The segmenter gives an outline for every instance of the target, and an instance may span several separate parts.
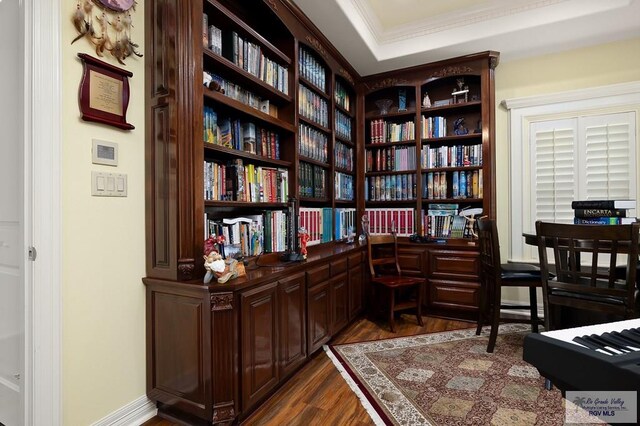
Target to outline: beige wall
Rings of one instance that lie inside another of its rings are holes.
[[[558,92],[640,80],[640,38],[628,40],[515,61],[499,64],[495,72],[496,124],[496,172],[497,218],[500,237],[502,258],[506,260],[510,250],[509,243],[510,208],[509,203],[510,188],[509,183],[509,163],[508,118],[506,109],[498,105],[502,100]],[[513,300],[520,298],[527,299],[526,292],[508,291],[503,294],[503,298]]]
[[[102,60],[132,72],[134,76],[130,80],[131,92],[127,121],[136,126],[133,131],[125,131],[95,123],[84,122],[80,118],[78,103],[78,89],[83,67],[76,53],[82,52],[98,57],[91,44],[85,38],[71,45],[76,33],[70,19],[77,6],[75,1],[61,2],[62,11],[63,139],[62,203],[63,213],[63,274],[62,278],[63,318],[62,363],[63,419],[64,425],[87,425],[100,419],[145,394],[145,346],[144,287],[141,281],[145,271],[144,216],[144,58],[129,57],[124,67],[108,54]],[[91,170],[128,174],[128,198],[91,197]],[[119,144],[119,166],[115,167],[91,164],[92,137]],[[139,0],[134,16],[132,39],[144,50],[144,3]]]

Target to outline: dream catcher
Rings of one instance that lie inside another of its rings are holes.
[[[79,34],[71,44],[84,37],[88,38],[96,47],[96,54],[101,57],[108,51],[119,63],[124,65],[124,60],[131,55],[143,57],[137,50],[139,46],[131,41],[132,18],[131,14],[137,4],[135,0],[77,0],[77,8],[73,16],[73,23]]]

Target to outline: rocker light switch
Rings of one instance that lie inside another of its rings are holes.
[[[118,173],[109,173],[92,171],[92,196],[119,197],[127,197],[127,175]]]

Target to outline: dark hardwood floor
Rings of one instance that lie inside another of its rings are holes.
[[[241,424],[249,425],[372,425],[370,418],[354,394],[324,352],[319,352],[309,362],[280,388],[277,392]],[[475,327],[475,323],[466,322],[429,317],[424,317],[424,327],[417,326],[415,315],[402,315],[402,318],[396,321],[396,333],[391,333],[386,322],[380,320],[373,322],[365,318],[357,320],[333,339],[332,343],[347,343],[388,338],[465,328]],[[156,416],[143,424],[145,426],[169,426],[177,424]]]

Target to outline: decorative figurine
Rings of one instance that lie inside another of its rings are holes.
[[[455,81],[458,87],[453,89],[452,95],[453,97],[453,104],[457,103],[468,102],[468,98],[469,90],[468,85],[464,85],[464,78],[459,78]],[[458,98],[463,94],[463,99]]]
[[[298,230],[298,236],[300,239],[300,254],[306,261],[308,252],[307,251],[307,244],[310,239],[310,237],[305,227],[300,227]]]
[[[362,215],[361,220],[361,226],[362,232],[359,236],[359,240],[358,241],[359,245],[361,245],[365,244],[369,234],[369,219],[367,215]]]
[[[399,112],[406,111],[406,89],[399,89],[398,92],[399,97],[398,106],[398,110]]]
[[[457,119],[456,119],[454,123],[454,134],[457,135],[464,135],[468,134],[468,129],[464,127],[464,119],[465,118],[461,117]]]
[[[224,236],[221,240],[212,235],[204,243],[204,265],[206,272],[203,282],[204,284],[208,284],[215,276],[218,283],[224,284],[229,280],[245,274],[244,273],[244,265],[240,268],[236,259],[232,259],[230,258],[225,260],[216,246],[216,245],[224,243]],[[222,243],[217,242],[222,240]]]
[[[428,108],[432,106],[431,101],[429,97],[428,93],[425,93],[423,97],[422,104],[423,107]]]

